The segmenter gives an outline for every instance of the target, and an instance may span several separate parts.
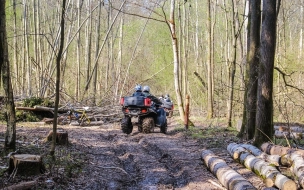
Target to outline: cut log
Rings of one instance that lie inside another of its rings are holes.
[[[16,175],[16,173],[23,176],[28,175],[36,175],[42,173],[44,166],[43,168],[42,160],[41,156],[37,155],[25,154],[16,154],[10,156],[9,164],[9,168],[8,170],[10,174]]]
[[[35,108],[27,107],[17,107],[14,109],[19,110],[31,111],[35,111]]]
[[[304,132],[304,128],[299,126],[292,126],[288,127],[288,126],[277,125],[273,127],[275,128],[273,129],[280,131],[287,131],[287,132],[289,131],[294,132],[298,132],[302,133]]]
[[[292,163],[291,167],[291,171],[297,176],[298,182],[301,186],[303,189],[304,187],[304,163],[303,154],[304,156],[303,150],[297,150],[286,147],[279,146],[277,145],[273,145],[269,143],[265,143],[261,145],[263,151],[275,154],[282,154],[283,156],[286,155],[285,158],[287,161],[285,162],[290,162]]]
[[[283,156],[277,155],[271,155],[267,154],[261,150],[254,146],[249,144],[241,144],[240,146],[244,148],[249,151],[249,152],[255,156],[264,160],[268,162],[277,166],[281,166],[280,165],[288,167],[291,166],[291,162],[288,160],[290,160],[288,155],[281,155]]]
[[[298,180],[298,182],[303,189],[304,187],[304,160],[302,156],[294,152],[290,155],[293,162],[291,169],[296,176],[297,176]]]
[[[58,130],[56,136],[56,143],[60,145],[67,145],[68,143],[68,132],[63,130]],[[53,131],[50,131],[47,136],[46,139],[48,141],[52,141],[53,133]]]
[[[35,185],[36,187],[37,182],[35,181],[30,181],[26,182],[22,182],[18,184],[11,185],[11,186],[3,188],[6,190],[25,190],[34,189]]]
[[[245,149],[239,145],[235,143],[232,143],[227,146],[228,153],[233,157],[235,156],[235,151],[239,152],[238,153],[238,157],[237,161],[238,161],[259,176],[264,179],[265,184],[267,187],[271,187],[274,185],[280,189],[292,189],[296,190],[297,186],[295,182],[287,177],[283,175],[271,164],[267,162],[260,158],[256,157],[250,153]]]
[[[268,154],[275,155],[279,155],[281,156],[286,154],[290,154],[294,152],[296,152],[296,153],[301,155],[304,156],[304,150],[300,149],[294,149],[287,147],[280,146],[271,144],[272,143],[263,143],[261,146],[261,150],[266,153]]]
[[[256,188],[247,180],[234,170],[229,167],[223,159],[221,159],[217,156],[210,150],[204,150],[201,155],[203,160],[205,164],[215,176],[219,179],[220,183],[228,189],[239,190],[245,190],[243,189],[250,190],[255,190]]]
[[[274,136],[277,138],[286,138],[290,139],[288,138],[295,139],[302,139],[304,135],[303,134],[302,132],[293,132],[283,131],[275,130]]]

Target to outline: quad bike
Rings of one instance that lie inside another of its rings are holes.
[[[163,104],[162,105],[162,106],[164,109],[166,113],[166,116],[171,117],[173,116],[173,112],[174,108],[173,102],[170,100],[163,99],[161,100]]]
[[[121,122],[121,128],[123,132],[124,133],[129,134],[131,133],[133,129],[133,125],[131,119],[132,117],[137,118],[138,118],[138,131],[141,132],[145,133],[149,133],[153,132],[155,127],[159,127],[161,132],[165,134],[166,134],[167,130],[167,124],[166,113],[164,109],[159,105],[156,105],[150,98],[143,96],[129,96],[125,97],[121,97],[120,103],[122,106],[122,112],[124,113],[124,117]]]

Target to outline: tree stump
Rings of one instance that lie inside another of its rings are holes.
[[[12,175],[16,175],[18,172],[18,175],[28,176],[29,175],[36,175],[42,173],[44,169],[41,156],[37,155],[23,154],[16,154],[11,156],[10,157],[9,164],[9,168],[8,170],[10,174],[15,173]]]
[[[60,145],[67,145],[68,143],[68,132],[63,130],[58,130],[56,136],[56,143]],[[53,133],[53,131],[50,131],[48,134],[46,139],[48,140],[46,141],[52,141]]]

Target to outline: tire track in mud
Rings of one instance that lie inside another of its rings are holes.
[[[137,130],[129,135],[124,134],[119,130],[104,130],[98,129],[94,130],[87,128],[92,131],[88,134],[83,133],[81,141],[77,140],[81,144],[86,147],[84,152],[87,156],[89,160],[84,170],[82,178],[75,183],[76,187],[78,184],[79,189],[105,189],[140,190],[173,189],[180,189],[184,190],[201,189],[217,189],[207,181],[210,179],[216,181],[217,179],[204,167],[200,157],[200,150],[197,142],[189,139],[184,138],[181,134],[170,134],[166,135],[158,132],[157,130],[153,133],[148,134],[138,133]],[[81,134],[81,131],[76,132]],[[86,130],[83,128],[80,130]]]
[[[209,173],[204,167],[202,162],[200,159],[198,144],[192,145],[195,148],[184,147],[184,144],[178,136],[170,135],[166,135],[155,132],[157,133],[145,134],[133,134],[133,136],[129,136],[117,146],[119,146],[118,150],[124,150],[125,154],[120,157],[124,165],[124,169],[136,178],[136,182],[124,188],[129,189],[203,189],[209,189],[204,187],[199,188],[200,185],[206,184],[206,174],[204,172]],[[214,179],[212,175],[207,176],[208,179]],[[125,142],[133,142],[127,144]],[[189,142],[185,143],[189,145]],[[205,177],[201,176],[205,175]]]

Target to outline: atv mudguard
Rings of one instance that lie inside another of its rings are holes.
[[[156,123],[157,126],[163,126],[165,124],[166,120],[166,113],[164,109],[162,108],[160,108],[156,110],[157,114]]]

